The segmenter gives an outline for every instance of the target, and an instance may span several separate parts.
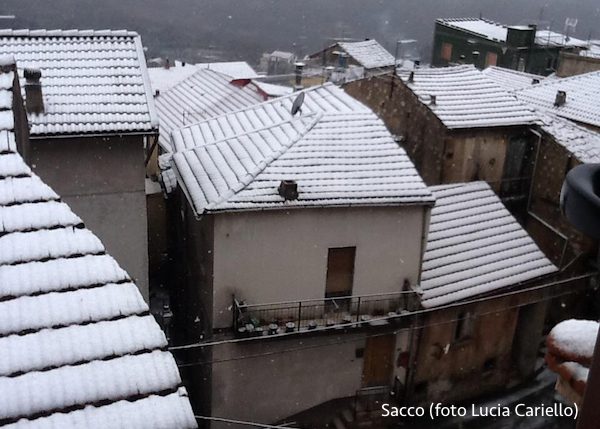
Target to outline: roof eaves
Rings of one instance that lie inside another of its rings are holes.
[[[159,120],[154,101],[151,84],[146,64],[144,51],[142,45],[141,38],[136,32],[134,37],[136,49],[138,56],[138,60],[140,64],[140,68],[145,89],[145,93],[150,116],[151,124],[152,129],[158,131],[159,125]]]

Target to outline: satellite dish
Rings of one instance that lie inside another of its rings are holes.
[[[296,98],[293,103],[291,110],[292,117],[293,116],[294,116],[299,112],[301,112],[301,108],[303,104],[305,96],[305,92],[301,92]]]

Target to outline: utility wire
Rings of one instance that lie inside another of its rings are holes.
[[[270,425],[253,422],[237,420],[225,418],[216,417],[202,416],[195,415],[194,417],[198,420],[204,420],[222,422],[227,423],[238,424],[248,426],[252,426],[260,428],[271,429],[298,429],[290,426]]]
[[[405,318],[411,316],[426,314],[446,309],[460,307],[485,301],[490,301],[523,293],[549,288],[558,285],[594,277],[597,273],[586,274],[545,284],[492,296],[451,303],[440,306],[408,312],[399,315],[379,317],[371,319],[367,322],[350,322],[329,327],[323,327],[317,330],[320,332],[335,330],[371,322],[387,321],[393,319]],[[260,337],[237,338],[225,340],[200,342],[184,345],[169,347],[169,351],[187,350],[191,349],[209,347],[217,345],[258,341],[264,338]],[[269,338],[278,338],[290,336],[296,336],[308,333],[312,334],[316,332],[312,330],[298,331],[269,335]],[[502,308],[497,311],[502,311]]]
[[[369,338],[379,337],[406,331],[417,330],[421,330],[427,327],[443,325],[466,319],[464,318],[455,318],[433,323],[429,323],[411,327],[397,329],[391,332],[380,333],[362,336],[359,332],[352,338],[346,338],[339,340],[307,346],[303,346],[281,350],[239,356],[231,358],[201,361],[179,364],[178,367],[182,368],[241,360],[275,355],[304,350],[318,348],[347,343]],[[547,301],[564,296],[571,295],[573,291],[567,291],[562,293],[552,295],[536,300],[532,300],[511,306],[495,309],[475,315],[478,317],[500,313],[513,309],[533,304]],[[570,281],[594,277],[597,273],[593,273],[568,279]],[[220,342],[204,343],[209,346],[225,344],[240,341],[225,340]],[[480,299],[467,302],[460,303],[460,306],[465,306],[486,299]],[[279,336],[298,335],[298,332],[288,334],[272,335],[267,338],[276,338]],[[351,323],[346,325],[337,325],[337,329],[356,325],[356,323]],[[414,312],[399,317],[408,317],[416,314],[420,312]],[[494,297],[494,299],[514,295],[509,293],[502,296]],[[388,319],[390,318],[382,318],[380,319],[371,319],[371,321]],[[534,290],[540,287],[535,287],[527,290]],[[261,337],[255,337],[255,339],[264,339]],[[441,309],[439,307],[431,310]]]

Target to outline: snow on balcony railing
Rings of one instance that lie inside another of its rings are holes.
[[[404,313],[418,309],[420,305],[420,298],[418,293],[414,291],[398,292],[372,295],[352,296],[262,304],[248,304],[234,297],[233,302],[234,313],[233,328],[236,335],[241,336],[265,336],[283,333],[317,330],[328,327],[356,324],[365,324],[374,325],[388,323],[381,318],[398,316]]]

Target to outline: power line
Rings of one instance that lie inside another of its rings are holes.
[[[327,327],[320,328],[317,332],[322,332],[355,326],[366,323],[384,321],[418,315],[431,313],[437,311],[452,308],[460,307],[485,301],[489,301],[528,292],[544,289],[563,284],[594,277],[597,273],[586,274],[541,285],[534,286],[489,297],[485,297],[451,303],[436,307],[408,312],[400,315],[386,316],[370,319],[369,322],[350,322]],[[190,349],[210,347],[217,345],[258,341],[264,339],[260,336],[257,337],[237,338],[225,340],[201,342],[178,346],[169,347],[169,351],[189,350]],[[296,336],[309,333],[314,335],[315,331],[302,331],[286,332],[277,334],[269,335],[269,338],[278,338],[290,336]]]
[[[383,336],[411,330],[421,330],[427,327],[436,326],[452,323],[466,318],[454,318],[443,321],[405,328],[401,328],[390,332],[361,336],[357,338],[360,334],[351,338],[347,338],[335,341],[307,346],[304,346],[269,352],[258,353],[251,355],[244,355],[231,358],[223,359],[210,360],[179,364],[178,367],[182,368],[255,358],[275,355],[304,350],[324,347],[358,341],[358,340]],[[495,309],[475,315],[478,317],[499,313],[524,306],[547,301],[564,296],[571,295],[573,291],[568,291],[562,293],[549,296],[536,300],[532,300],[511,306]],[[597,273],[593,273],[549,284],[530,288],[526,290],[516,291],[519,293],[536,290],[541,288],[572,281],[594,277]],[[508,293],[490,298],[484,298],[467,302],[462,302],[454,305],[443,307],[448,308],[468,305],[486,300],[497,299],[508,296],[512,296],[516,293]],[[406,317],[441,309],[438,307],[433,309],[410,313],[400,317]],[[230,343],[240,341],[227,340],[205,344],[212,346]],[[268,338],[276,338],[279,336],[287,336],[294,333],[297,337],[298,332],[288,334],[272,335]],[[351,323],[346,325],[338,325],[336,328],[356,325],[356,323]],[[387,316],[386,318],[372,319],[372,321],[390,319]],[[254,337],[254,339],[262,339],[262,337]]]
[[[198,420],[204,420],[222,422],[227,423],[238,424],[247,426],[251,426],[268,429],[298,429],[290,426],[270,425],[253,422],[223,418],[217,417],[201,416],[195,415],[194,417]]]

